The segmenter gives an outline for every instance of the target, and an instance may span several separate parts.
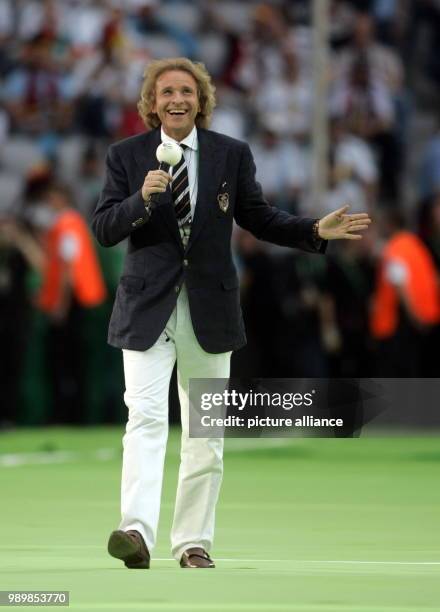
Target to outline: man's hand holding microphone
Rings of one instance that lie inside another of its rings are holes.
[[[145,206],[150,214],[158,204],[159,194],[165,192],[171,180],[169,172],[169,168],[178,164],[181,160],[183,153],[182,149],[177,143],[170,141],[163,142],[157,147],[156,156],[159,162],[159,169],[149,171],[145,177],[142,189],[142,196],[145,202]]]

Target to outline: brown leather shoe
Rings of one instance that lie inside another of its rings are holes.
[[[182,556],[180,562],[180,566],[183,568],[216,568],[214,563],[207,552],[202,548],[190,548],[185,551]]]
[[[137,530],[130,530],[126,532],[121,530],[116,530],[111,533],[108,543],[108,551],[110,555],[123,561],[128,569],[149,569],[150,565],[150,555],[142,536]]]

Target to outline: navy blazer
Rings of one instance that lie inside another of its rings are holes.
[[[312,235],[313,219],[296,217],[269,205],[262,195],[261,187],[255,179],[255,165],[248,144],[218,133],[198,128],[199,154],[198,195],[189,243],[185,252],[179,232],[169,189],[159,197],[159,204],[150,217],[145,210],[141,189],[147,172],[159,166],[154,153],[161,140],[160,128],[111,144],[107,153],[105,182],[92,221],[93,230],[100,245],[110,247],[128,238],[128,248],[110,322],[108,341],[115,347],[145,351],[157,341],[173,311],[182,283],[186,285],[194,331],[202,348],[209,353],[219,353],[238,349],[247,343],[239,299],[239,284],[231,253],[231,236],[233,221],[259,238],[279,245],[295,247],[312,252],[325,252],[326,242],[317,250]]]

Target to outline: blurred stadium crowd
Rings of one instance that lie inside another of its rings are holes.
[[[144,67],[153,58],[182,55],[205,63],[217,87],[217,104],[212,129],[249,141],[256,161],[257,176],[270,203],[297,214],[318,216],[350,202],[352,211],[369,210],[375,226],[362,241],[332,244],[325,259],[262,244],[237,227],[233,245],[242,280],[242,295],[249,345],[233,357],[234,376],[298,377],[439,376],[440,366],[435,348],[439,337],[440,306],[438,288],[440,264],[440,136],[438,120],[440,72],[440,2],[436,0],[330,1],[328,86],[329,152],[327,189],[320,202],[311,202],[311,144],[313,86],[311,3],[303,0],[222,0],[2,0],[0,7],[0,321],[2,421],[36,422],[117,420],[123,416],[120,354],[105,345],[107,322],[119,276],[124,246],[105,251],[92,242],[86,226],[100,191],[106,149],[111,142],[144,130],[136,109]]]

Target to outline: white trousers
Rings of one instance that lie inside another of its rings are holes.
[[[188,431],[189,413],[188,384],[190,378],[229,378],[231,353],[211,354],[204,351],[199,344],[194,333],[190,316],[187,292],[183,285],[176,306],[163,332],[152,347],[145,351],[123,350],[124,369],[126,390],[123,398],[128,409],[128,420],[123,441],[123,458],[121,496],[121,512],[122,518],[119,528],[123,530],[136,529],[142,534],[150,553],[155,545],[159,515],[165,453],[168,433],[168,397],[171,374],[177,358],[178,391],[181,409],[182,434],[181,441],[181,458],[174,516],[171,534],[172,555],[178,560],[186,549],[193,547],[202,547],[209,552],[213,542],[216,505],[223,473],[223,438],[189,438]]]

